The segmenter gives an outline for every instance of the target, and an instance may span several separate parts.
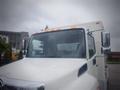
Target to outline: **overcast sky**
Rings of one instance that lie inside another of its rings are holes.
[[[58,26],[62,26],[72,24],[77,24],[94,21],[99,21],[97,20],[103,21],[105,28],[108,31],[110,31],[111,35],[112,51],[120,51],[120,32],[119,28],[120,24],[120,0],[0,0],[0,30],[13,31],[26,31],[30,32],[30,34],[37,32],[38,32],[42,29],[47,25],[50,27]]]

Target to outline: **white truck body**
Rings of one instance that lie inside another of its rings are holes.
[[[107,80],[106,70],[105,65],[105,56],[101,51],[102,46],[101,41],[101,33],[104,29],[102,23],[100,22],[95,22],[91,23],[84,24],[78,25],[74,25],[69,27],[65,27],[50,29],[46,31],[49,32],[52,30],[52,32],[59,29],[81,28],[83,28],[85,33],[86,57],[84,58],[37,58],[31,57],[33,58],[27,57],[19,61],[0,67],[0,88],[4,90],[101,90],[106,90],[107,88],[106,84]],[[91,58],[88,49],[89,49],[88,32],[93,32],[92,36],[93,36],[95,41],[96,51],[92,57]]]

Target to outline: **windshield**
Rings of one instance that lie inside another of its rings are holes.
[[[51,32],[42,33],[33,35],[30,41],[28,48],[27,57],[45,58],[51,57],[52,58],[85,58],[86,56],[86,51],[85,47],[86,49],[85,42],[85,34],[83,29],[79,29],[73,30],[74,29],[71,29],[67,30],[63,30]]]

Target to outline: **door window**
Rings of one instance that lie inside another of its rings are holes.
[[[95,46],[94,37],[92,35],[88,34],[88,44],[89,54],[89,58],[90,58],[94,55],[96,51]]]

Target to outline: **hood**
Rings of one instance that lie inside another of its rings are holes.
[[[25,59],[18,61],[15,62],[4,66],[0,68],[0,78],[2,77],[10,79],[24,80],[29,81],[36,81],[45,82],[56,79],[57,78],[59,78],[68,74],[74,71],[79,69],[80,67],[86,63],[86,60],[84,59],[68,59],[58,58],[60,59],[54,58],[25,58]]]

